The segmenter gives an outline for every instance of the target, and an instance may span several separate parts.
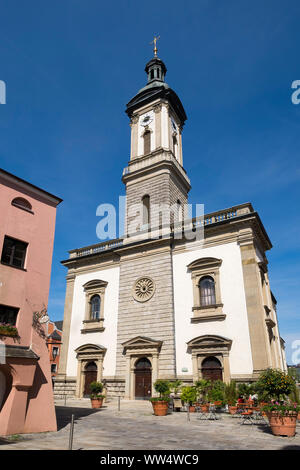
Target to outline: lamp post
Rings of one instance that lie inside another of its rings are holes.
[[[57,348],[54,349],[52,344],[52,359],[55,363],[56,358],[58,354],[58,352]],[[55,378],[56,377],[52,376],[52,384],[54,390],[54,384]]]

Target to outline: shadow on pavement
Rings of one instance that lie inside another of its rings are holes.
[[[80,419],[91,414],[93,414],[101,412],[104,407],[100,409],[82,408],[76,407],[72,407],[56,406],[57,428],[59,430],[65,427],[71,422],[71,418],[72,414],[74,414],[75,422]]]
[[[0,445],[6,445],[10,443],[10,441],[0,437]]]
[[[298,451],[300,450],[300,446],[298,445],[287,445],[289,446],[285,446],[280,449],[281,450],[298,450]]]

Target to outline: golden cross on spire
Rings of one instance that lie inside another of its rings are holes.
[[[154,39],[153,40],[150,44],[154,44],[154,56],[157,57],[157,49],[156,44],[158,39],[159,41],[160,37],[158,34],[158,36],[154,35]]]

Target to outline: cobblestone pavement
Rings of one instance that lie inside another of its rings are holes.
[[[189,422],[185,412],[175,412],[164,417],[157,417],[153,415],[151,403],[143,401],[129,401],[121,400],[121,412],[118,411],[117,401],[112,401],[104,404],[100,410],[92,410],[88,399],[74,400],[70,399],[65,407],[63,401],[56,402],[58,426],[58,432],[20,435],[7,438],[0,438],[0,450],[12,449],[49,450],[63,450],[68,448],[71,415],[75,414],[75,421],[73,449],[96,450],[202,450],[208,449],[212,450],[225,449],[229,450],[244,449],[270,449],[274,450],[295,449],[300,450],[300,423],[298,423],[296,436],[292,438],[272,436],[268,425],[256,424],[249,424],[241,425],[240,419],[226,414],[220,414],[220,419],[216,421],[198,420],[196,413],[191,413]]]

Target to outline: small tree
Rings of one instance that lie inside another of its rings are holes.
[[[159,393],[161,399],[168,398],[169,398],[170,390],[170,382],[166,380],[157,380],[154,384],[155,391]]]
[[[172,392],[176,395],[180,392],[182,383],[182,381],[178,380],[176,380],[170,384],[170,388]]]
[[[244,399],[248,399],[250,394],[252,394],[253,390],[253,388],[252,384],[246,383],[240,383],[238,386],[238,395],[243,397]]]
[[[282,371],[277,369],[267,369],[261,373],[259,379],[257,383],[259,388],[265,391],[272,398],[278,401],[283,400],[291,393],[295,384],[295,379]]]
[[[101,393],[103,390],[103,385],[101,382],[93,381],[95,382],[91,382],[90,386],[90,390],[91,392],[90,397],[95,399],[98,398],[103,398],[103,396]]]
[[[182,388],[181,398],[184,402],[189,404],[190,405],[191,405],[196,402],[197,398],[197,392],[196,387],[192,386],[186,386]]]
[[[225,397],[225,385],[222,381],[218,380],[214,381],[213,382],[211,388],[208,393],[208,398],[210,402],[219,401],[221,401],[223,404]]]
[[[225,385],[224,395],[225,397],[226,402],[227,400],[228,405],[233,406],[236,404],[237,398],[237,392],[236,383],[235,381],[231,381],[230,383]]]
[[[196,390],[199,397],[200,399],[200,396],[202,400],[205,404],[207,402],[208,398],[207,399],[208,392],[211,387],[212,386],[211,381],[203,379],[196,381],[195,386]]]

